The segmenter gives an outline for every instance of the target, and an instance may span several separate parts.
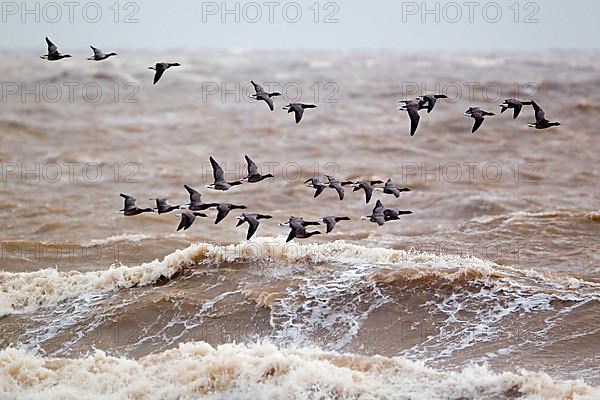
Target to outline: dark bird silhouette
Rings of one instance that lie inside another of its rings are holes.
[[[399,198],[401,192],[408,192],[412,191],[408,188],[402,188],[398,187],[393,183],[391,179],[388,179],[385,184],[383,188],[376,188],[376,190],[379,190],[386,194],[394,195],[397,198]]]
[[[161,214],[168,213],[177,209],[181,209],[181,205],[170,205],[167,203],[167,199],[162,198],[159,198],[155,199],[149,199],[151,200],[155,200],[156,202],[156,207],[154,210],[158,212],[158,214]]]
[[[68,54],[61,54],[58,50],[57,46],[51,42],[49,38],[47,37],[45,38],[47,45],[47,49],[48,53],[47,54],[40,57],[40,58],[45,59],[51,61],[56,61],[60,60],[64,58],[69,58],[72,56]]]
[[[241,181],[246,181],[250,183],[256,183],[260,182],[265,179],[270,178],[275,178],[272,174],[261,175],[255,162],[249,158],[246,154],[245,157],[247,164],[248,176]]]
[[[318,231],[307,231],[304,224],[298,221],[291,221],[289,224],[291,230],[287,238],[286,242],[289,242],[295,238],[300,239],[306,239],[311,237],[314,235],[318,235],[322,233]]]
[[[240,185],[243,183],[240,181],[226,182],[224,176],[224,170],[220,166],[214,159],[213,157],[209,157],[213,171],[214,183],[206,186],[208,188],[215,190],[223,191],[227,191],[234,186]]]
[[[366,203],[367,205],[370,201],[374,190],[374,185],[381,184],[385,183],[384,182],[380,180],[375,180],[371,181],[361,181],[353,183],[352,182],[353,188],[353,192],[359,191],[360,190],[364,190]]]
[[[384,215],[385,221],[400,220],[401,215],[409,215],[414,213],[411,211],[401,211],[401,210],[385,208],[384,213],[383,211]]]
[[[322,220],[326,225],[327,228],[326,233],[328,233],[332,232],[335,227],[337,222],[343,221],[347,221],[352,220],[348,217],[327,216],[322,218]]]
[[[236,228],[247,222],[249,226],[247,233],[246,240],[250,240],[258,228],[261,219],[271,219],[273,216],[254,213],[248,214],[244,213],[237,217],[238,221]]]
[[[316,189],[316,191],[313,198],[317,198],[328,186],[320,177],[314,177],[309,179],[308,179],[303,183],[307,186]]]
[[[118,54],[113,52],[107,54],[103,53],[100,49],[90,46],[94,53],[92,57],[88,58],[88,60],[95,61],[100,61],[105,60],[112,56],[116,56]]]
[[[472,129],[472,133],[474,133],[480,128],[483,123],[486,116],[493,116],[496,114],[482,110],[478,107],[471,107],[463,114],[474,119],[474,124]]]
[[[385,224],[386,220],[385,213],[384,215],[385,208],[380,200],[378,200],[371,214],[372,215],[365,216],[360,219],[367,220],[371,222],[376,223],[380,226],[382,226]]]
[[[140,208],[136,206],[136,198],[132,196],[125,194],[120,193],[120,196],[125,199],[124,202],[124,208],[118,212],[122,212],[125,216],[135,216],[144,213],[154,212],[154,209],[150,208]]]
[[[153,66],[148,67],[149,69],[154,70],[155,70],[155,73],[153,82],[154,86],[161,78],[166,70],[172,67],[176,67],[182,65],[178,63],[170,63],[160,62],[162,63],[157,63]]]
[[[185,210],[181,212],[181,220],[179,225],[177,229],[177,231],[189,229],[192,225],[197,217],[207,217],[207,215],[199,212],[195,212],[190,210]]]
[[[419,103],[412,100],[404,100],[399,102],[405,104],[397,108],[401,111],[407,111],[411,122],[411,136],[414,136],[418,127],[420,119],[419,111],[421,107]]]
[[[519,116],[524,105],[532,105],[532,101],[521,101],[514,99],[507,99],[501,104],[500,105],[501,109],[501,113],[503,113],[509,109],[513,109],[513,119],[517,119],[518,115]]]
[[[306,221],[301,217],[297,217],[291,216],[286,222],[278,224],[281,226],[288,226],[292,223],[294,222],[299,223],[303,226],[313,226],[320,225],[320,222],[316,221]]]
[[[200,193],[194,189],[187,185],[183,185],[188,192],[190,198],[189,209],[193,211],[203,211],[218,206],[218,203],[203,203],[201,193]]]
[[[535,111],[536,122],[528,124],[529,127],[537,129],[545,129],[556,126],[561,126],[560,122],[552,122],[548,121],[545,117],[545,113],[538,104],[533,100],[531,103]]]
[[[341,202],[344,198],[344,191],[343,184],[349,184],[349,182],[344,182],[342,183],[336,180],[334,177],[330,176],[326,176],[328,180],[327,184],[329,188],[331,188],[335,190],[338,194],[338,196]]]
[[[252,85],[253,85],[255,90],[255,94],[251,95],[250,97],[256,100],[261,101],[265,101],[269,107],[271,111],[274,111],[273,97],[280,96],[283,94],[277,92],[267,93],[262,86],[258,84],[251,80]]]
[[[427,111],[429,114],[434,108],[436,104],[438,99],[444,99],[449,98],[445,95],[423,95],[425,96],[418,97],[417,100],[419,103],[419,107],[420,109],[424,108],[428,110]]]
[[[286,106],[282,108],[284,109],[288,109],[288,113],[294,112],[295,116],[295,119],[296,123],[300,123],[302,119],[304,112],[305,109],[310,109],[317,108],[317,106],[316,105],[312,105],[299,103],[291,103]]]
[[[246,209],[248,208],[244,205],[237,205],[231,204],[224,203],[217,205],[216,210],[217,208],[217,216],[214,223],[215,225],[221,222],[232,210],[239,209]]]

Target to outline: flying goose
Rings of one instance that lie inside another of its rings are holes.
[[[247,233],[246,240],[250,240],[256,231],[260,223],[260,219],[271,219],[273,216],[254,213],[248,214],[244,213],[237,217],[238,221],[236,227],[238,227],[245,223],[249,225]]]
[[[221,167],[212,156],[209,158],[213,171],[214,183],[206,186],[208,188],[215,190],[223,191],[227,191],[234,186],[240,185],[243,183],[240,181],[226,182],[224,176],[224,171]]]
[[[171,63],[159,62],[161,63],[157,63],[153,66],[147,67],[150,69],[155,71],[154,79],[152,84],[156,85],[158,81],[159,81],[166,70],[172,67],[182,66],[178,63]]]
[[[46,55],[40,56],[40,58],[45,59],[49,61],[55,61],[60,60],[64,58],[69,58],[72,56],[68,54],[61,54],[58,50],[57,46],[51,42],[49,38],[47,37],[45,38],[47,45],[47,49],[48,53]]]
[[[295,120],[297,124],[301,122],[304,112],[305,109],[310,109],[317,108],[317,106],[316,105],[312,105],[299,103],[291,103],[286,106],[282,108],[284,109],[288,109],[288,113],[294,112],[295,116]]]
[[[260,85],[252,81],[251,82],[254,87],[256,93],[250,96],[252,98],[259,101],[265,101],[269,107],[271,111],[274,111],[274,106],[272,97],[281,96],[282,94],[278,92],[269,93],[265,92],[264,88]]]

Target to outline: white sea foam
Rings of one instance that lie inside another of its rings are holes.
[[[99,350],[85,358],[71,359],[52,359],[36,357],[21,350],[7,349],[0,352],[0,391],[6,398],[35,399],[93,398],[98,399],[315,399],[447,399],[470,398],[569,399],[598,399],[600,390],[581,381],[557,381],[545,374],[526,371],[495,373],[482,366],[471,366],[457,372],[443,372],[403,358],[370,357],[321,351],[315,348],[281,349],[269,344],[240,345],[228,344],[215,348],[204,342],[180,344],[178,348],[147,356],[137,360],[113,357]]]
[[[49,306],[64,300],[77,297],[85,293],[89,294],[153,284],[160,278],[170,278],[176,273],[186,267],[227,262],[252,262],[269,261],[285,263],[312,263],[325,262],[342,264],[370,263],[400,266],[413,272],[415,280],[430,274],[442,275],[446,278],[453,279],[474,274],[485,278],[495,273],[495,264],[474,258],[463,258],[456,256],[440,256],[432,254],[379,248],[369,248],[340,241],[324,244],[309,244],[285,243],[285,238],[281,236],[274,238],[264,237],[241,243],[221,246],[207,243],[199,243],[182,250],[178,250],[168,255],[161,261],[157,260],[137,266],[114,266],[105,270],[89,272],[62,272],[55,269],[43,269],[39,271],[22,273],[0,272],[0,316],[31,312],[40,307]]]

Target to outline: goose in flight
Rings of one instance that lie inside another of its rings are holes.
[[[246,181],[250,183],[256,183],[260,182],[265,179],[270,178],[275,178],[272,174],[261,175],[259,172],[258,167],[254,161],[246,154],[245,157],[247,164],[248,176],[241,181]]]
[[[149,199],[151,200],[155,200],[156,202],[156,207],[154,210],[158,212],[158,214],[161,214],[168,213],[177,209],[181,209],[181,205],[170,205],[167,203],[167,199],[162,198],[159,198],[155,199]]]
[[[271,111],[274,111],[273,97],[274,97],[283,95],[278,92],[274,92],[270,93],[266,92],[262,86],[251,80],[252,85],[253,85],[255,90],[255,94],[251,95],[250,97],[258,101],[265,101],[269,107]]]
[[[531,103],[535,111],[536,122],[528,124],[529,127],[537,129],[545,129],[556,126],[561,126],[560,122],[551,122],[545,118],[545,113],[538,104],[533,100]]]
[[[399,198],[401,192],[408,192],[412,191],[408,188],[404,188],[398,187],[393,183],[391,179],[388,179],[385,183],[384,187],[382,188],[376,188],[376,190],[381,191],[385,194],[388,194],[393,195],[397,198]]]
[[[218,213],[214,223],[215,225],[221,222],[232,210],[239,209],[246,209],[248,208],[244,205],[237,205],[225,203],[221,203],[223,204],[219,204],[216,208]]]
[[[325,224],[327,228],[326,229],[326,233],[328,233],[332,232],[338,222],[343,221],[348,221],[352,220],[348,217],[327,216],[322,218],[322,220]]]
[[[238,221],[236,227],[238,227],[245,223],[249,225],[247,233],[246,240],[250,240],[258,228],[261,219],[271,219],[273,216],[254,213],[248,214],[244,213],[237,217]]]
[[[100,61],[105,60],[112,56],[116,56],[118,54],[113,52],[105,54],[103,51],[93,46],[90,46],[94,53],[92,57],[88,58],[88,60],[93,61]]]
[[[176,214],[181,216],[181,220],[179,225],[177,229],[177,231],[184,230],[186,230],[190,228],[196,219],[196,217],[207,217],[207,215],[202,213],[189,210],[185,210],[180,213],[181,214]]]
[[[126,216],[135,216],[144,213],[154,212],[154,208],[141,208],[137,207],[136,202],[136,198],[132,196],[125,194],[121,193],[120,195],[124,200],[124,205],[123,209],[119,210],[119,213],[123,213]]]
[[[235,181],[229,182],[225,181],[224,174],[224,170],[211,155],[209,158],[213,171],[214,183],[206,186],[207,188],[215,190],[223,191],[227,191],[234,186],[240,185],[243,183],[240,181]]]
[[[486,116],[493,116],[496,114],[482,110],[478,107],[470,107],[464,114],[465,116],[470,117],[474,119],[474,124],[472,129],[472,133],[474,133],[480,128],[483,123]]]
[[[507,99],[501,104],[500,105],[501,109],[501,113],[503,113],[509,109],[513,109],[513,119],[517,119],[518,115],[519,116],[524,105],[532,105],[532,101],[520,101],[516,99]]]
[[[286,240],[287,243],[296,238],[299,239],[306,239],[311,237],[314,235],[318,235],[322,233],[318,231],[307,231],[304,224],[297,220],[289,223],[291,230]]]
[[[401,111],[407,111],[411,122],[411,136],[414,136],[418,127],[420,119],[419,111],[422,107],[418,102],[411,100],[404,100],[399,102],[404,104],[397,108]]]
[[[425,96],[418,97],[417,100],[419,103],[419,107],[421,108],[425,108],[427,109],[427,113],[431,113],[433,110],[439,98],[440,99],[445,99],[449,97],[445,95],[423,95]]]
[[[51,42],[51,40],[47,37],[45,38],[47,45],[47,49],[48,53],[47,54],[40,57],[40,58],[45,59],[49,61],[56,61],[60,60],[64,58],[69,58],[72,56],[68,54],[61,54],[58,50],[57,46]]]
[[[288,109],[288,113],[294,112],[295,116],[295,120],[297,124],[301,122],[304,112],[305,109],[310,109],[317,108],[317,106],[315,105],[306,104],[298,103],[291,103],[286,106],[282,108],[284,109]]]
[[[150,69],[155,71],[154,79],[152,84],[156,85],[157,83],[161,78],[166,70],[172,67],[182,66],[178,63],[171,63],[159,62],[161,63],[157,63],[153,66],[147,67]]]
[[[193,211],[202,211],[218,206],[218,203],[203,203],[201,193],[200,193],[194,189],[187,185],[184,185],[185,189],[188,191],[190,199],[190,203],[188,203],[189,209]]]

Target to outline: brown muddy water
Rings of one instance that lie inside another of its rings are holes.
[[[162,58],[183,63],[152,87],[150,66],[159,56],[135,51],[99,64],[74,59],[56,63],[41,62],[34,53],[13,54],[0,65],[3,84],[0,112],[0,346],[0,392],[4,398],[209,398],[213,399],[298,398],[547,399],[600,398],[600,179],[598,122],[600,98],[600,54],[593,52],[542,54],[432,54],[360,52],[265,53],[258,64],[252,51],[172,52]],[[251,241],[245,241],[246,227],[235,228],[237,211],[215,227],[213,210],[184,233],[175,232],[179,220],[174,214],[127,217],[114,213],[123,206],[119,193],[133,194],[141,207],[152,207],[151,198],[166,197],[175,204],[188,202],[184,183],[202,191],[204,201],[246,204],[251,212],[271,214]],[[315,200],[303,180],[324,173],[343,179],[388,179],[413,190],[397,199],[378,192],[367,206],[363,195],[347,189],[343,203],[330,188]],[[246,184],[221,194],[204,188],[212,179],[208,157],[213,155],[224,167],[228,180],[244,177],[246,153],[275,178],[258,184]],[[329,215],[348,215],[353,221],[339,223],[333,233],[285,244],[287,229],[278,225],[292,215],[313,219]],[[511,97],[535,98],[561,127],[539,132],[526,126],[535,119],[527,107],[516,121],[508,112],[500,115],[498,103]],[[410,138],[407,114],[396,110],[398,100],[439,90],[449,95],[430,115],[423,111],[418,133]],[[381,227],[359,219],[369,214],[378,198],[387,206],[415,213]],[[251,79],[269,84],[286,98],[275,98],[275,113],[249,99]],[[287,99],[317,104],[298,125],[281,109]],[[461,114],[473,104],[495,113],[474,136],[471,132],[472,120]]]

